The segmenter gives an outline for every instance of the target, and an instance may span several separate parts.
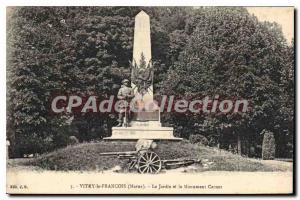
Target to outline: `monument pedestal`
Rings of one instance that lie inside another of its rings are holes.
[[[113,127],[112,130],[112,136],[110,137],[104,138],[104,140],[137,140],[141,139],[158,140],[165,140],[180,141],[183,139],[172,136],[174,131],[173,127],[162,127],[160,121],[160,113],[159,109],[154,111],[142,111],[137,113],[133,113],[133,118],[135,119],[130,122],[128,127]]]
[[[181,138],[177,138],[173,136],[173,128],[171,127],[158,127],[160,126],[154,127],[136,126],[134,127],[113,127],[112,130],[112,136],[110,137],[104,138],[104,140],[136,140],[140,139],[161,140],[174,140],[178,141],[182,140]]]

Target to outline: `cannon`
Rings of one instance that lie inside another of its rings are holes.
[[[153,151],[153,149],[156,144],[151,140],[139,140],[136,145],[136,151],[118,152],[110,152],[100,153],[100,156],[115,156],[120,159],[128,159],[129,166],[129,170],[131,170],[135,169],[140,173],[144,174],[145,173],[155,174],[160,172],[162,168],[163,169],[169,169],[176,168],[182,166],[186,166],[197,163],[201,163],[201,160],[189,159],[181,159],[165,160],[161,160],[161,159],[157,153]]]
[[[129,161],[129,170],[131,170],[135,168],[137,169],[139,173],[159,173],[162,167],[162,162],[159,156],[154,152],[150,150],[140,150],[138,151],[116,152],[114,152],[100,153],[101,156],[116,156],[120,159],[128,159]]]

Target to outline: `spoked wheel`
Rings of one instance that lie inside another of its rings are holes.
[[[141,173],[159,173],[161,169],[162,165],[162,163],[160,158],[155,152],[149,151],[147,151],[143,153],[142,152],[138,159],[137,165],[138,167],[138,172]]]

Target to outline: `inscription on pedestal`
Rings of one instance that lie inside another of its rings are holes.
[[[159,110],[155,111],[142,111],[134,113],[133,114],[132,120],[137,121],[159,121],[160,119],[159,114],[160,116]]]

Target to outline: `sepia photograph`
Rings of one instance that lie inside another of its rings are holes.
[[[295,42],[294,27],[295,7],[171,6],[135,7],[125,6],[7,6],[6,14],[6,193],[12,194],[231,194],[291,195],[295,194],[295,83]]]

